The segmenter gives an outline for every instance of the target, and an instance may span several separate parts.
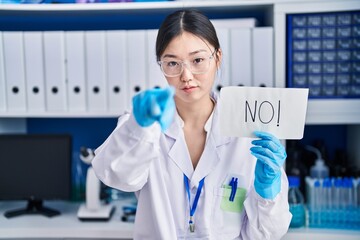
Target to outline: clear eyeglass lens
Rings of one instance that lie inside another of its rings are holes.
[[[195,59],[189,63],[184,62],[180,61],[163,61],[161,62],[161,66],[162,70],[166,76],[168,76],[172,77],[179,76],[182,72],[185,64],[186,65],[187,65],[192,73],[195,74],[202,74],[207,72],[209,68],[211,59],[212,59],[212,56],[208,57],[200,57]]]

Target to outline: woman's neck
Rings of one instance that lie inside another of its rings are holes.
[[[185,125],[190,126],[198,127],[202,126],[203,127],[210,116],[213,110],[214,106],[214,102],[209,96],[208,98],[204,98],[196,102],[190,103],[183,102],[179,101],[176,102],[177,110],[179,115],[184,122]]]

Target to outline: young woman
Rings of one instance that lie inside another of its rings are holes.
[[[286,157],[285,151],[278,139],[268,133],[256,132],[257,140],[221,136],[219,132],[219,115],[218,96],[211,91],[222,59],[222,53],[214,27],[206,16],[195,10],[175,11],[165,19],[159,30],[156,45],[156,51],[158,62],[169,84],[169,88],[147,90],[133,97],[133,110],[119,118],[117,127],[103,144],[97,150],[92,164],[100,180],[107,185],[121,190],[135,192],[138,200],[134,234],[134,239],[252,239],[280,239],[287,231],[291,218],[287,200],[288,184],[286,174],[281,167]]]

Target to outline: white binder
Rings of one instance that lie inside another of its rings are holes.
[[[157,63],[156,52],[155,47],[156,49],[156,41],[158,30],[152,29],[146,31],[147,39],[147,66],[148,72],[147,70],[148,87],[151,88],[158,87],[162,88],[168,86],[166,79],[160,68],[159,64]]]
[[[218,74],[218,79],[217,77],[216,82],[214,85],[215,91],[219,92],[221,88],[221,87],[230,86],[231,82],[230,75],[231,66],[230,65],[230,58],[231,54],[229,29],[227,28],[218,28],[216,29],[220,45],[220,47],[222,50],[222,61]],[[214,53],[214,59],[216,58],[215,54],[217,53]]]
[[[65,48],[64,31],[43,31],[44,49],[45,71],[46,100],[46,107],[47,111],[52,112],[62,112],[67,110],[67,91],[65,69]]]
[[[252,47],[251,28],[234,28],[230,30],[231,40],[230,49],[231,47],[231,58],[230,62],[231,68],[231,85],[236,86],[252,86]]]
[[[0,112],[5,112],[6,110],[6,87],[5,78],[5,74],[4,70],[5,70],[4,64],[4,60],[3,43],[3,34],[4,33],[0,32]]]
[[[42,32],[34,32],[30,31],[28,32],[24,32],[24,43],[25,65],[26,80],[27,98],[27,107],[29,112],[45,112],[45,81],[44,74],[43,43],[43,39]]]
[[[107,95],[106,66],[106,59],[105,36],[105,31],[86,31],[85,33],[86,45],[86,53],[87,85],[87,95],[88,111],[93,112],[107,112]]]
[[[130,98],[129,100],[131,101],[132,97],[139,92],[144,90],[147,88],[146,79],[146,66],[147,60],[146,45],[145,30],[127,30],[127,48],[128,70],[128,78]]]
[[[252,34],[253,42],[253,86],[261,86],[272,87],[274,84],[274,52],[273,47],[274,49],[273,36],[273,27],[260,27],[258,28],[253,28]]]
[[[113,31],[107,31],[106,34],[107,58],[107,68],[108,84],[107,88],[108,100],[108,108],[110,112],[122,113],[129,108],[127,80],[127,59],[126,30],[115,30]]]
[[[86,110],[86,87],[85,83],[86,79],[85,70],[85,35],[83,31],[66,31],[65,34],[66,49],[67,63],[67,78],[68,82],[67,86],[68,108],[69,112],[76,112],[74,111],[85,112]]]
[[[227,29],[236,28],[252,28],[256,26],[257,24],[257,19],[255,18],[229,18],[225,19],[211,19],[212,24],[213,24],[216,29],[221,28],[229,28]]]
[[[26,95],[25,74],[24,57],[23,34],[22,32],[3,32],[3,43],[4,59],[7,99],[7,108],[9,112],[25,112],[27,108],[26,105]]]

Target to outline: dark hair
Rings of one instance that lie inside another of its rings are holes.
[[[214,27],[208,18],[204,14],[197,10],[179,10],[171,14],[166,17],[159,29],[156,42],[156,53],[157,61],[159,61],[161,56],[172,39],[180,35],[185,31],[195,35],[206,41],[213,46],[214,46],[217,51],[220,47],[219,41]]]

